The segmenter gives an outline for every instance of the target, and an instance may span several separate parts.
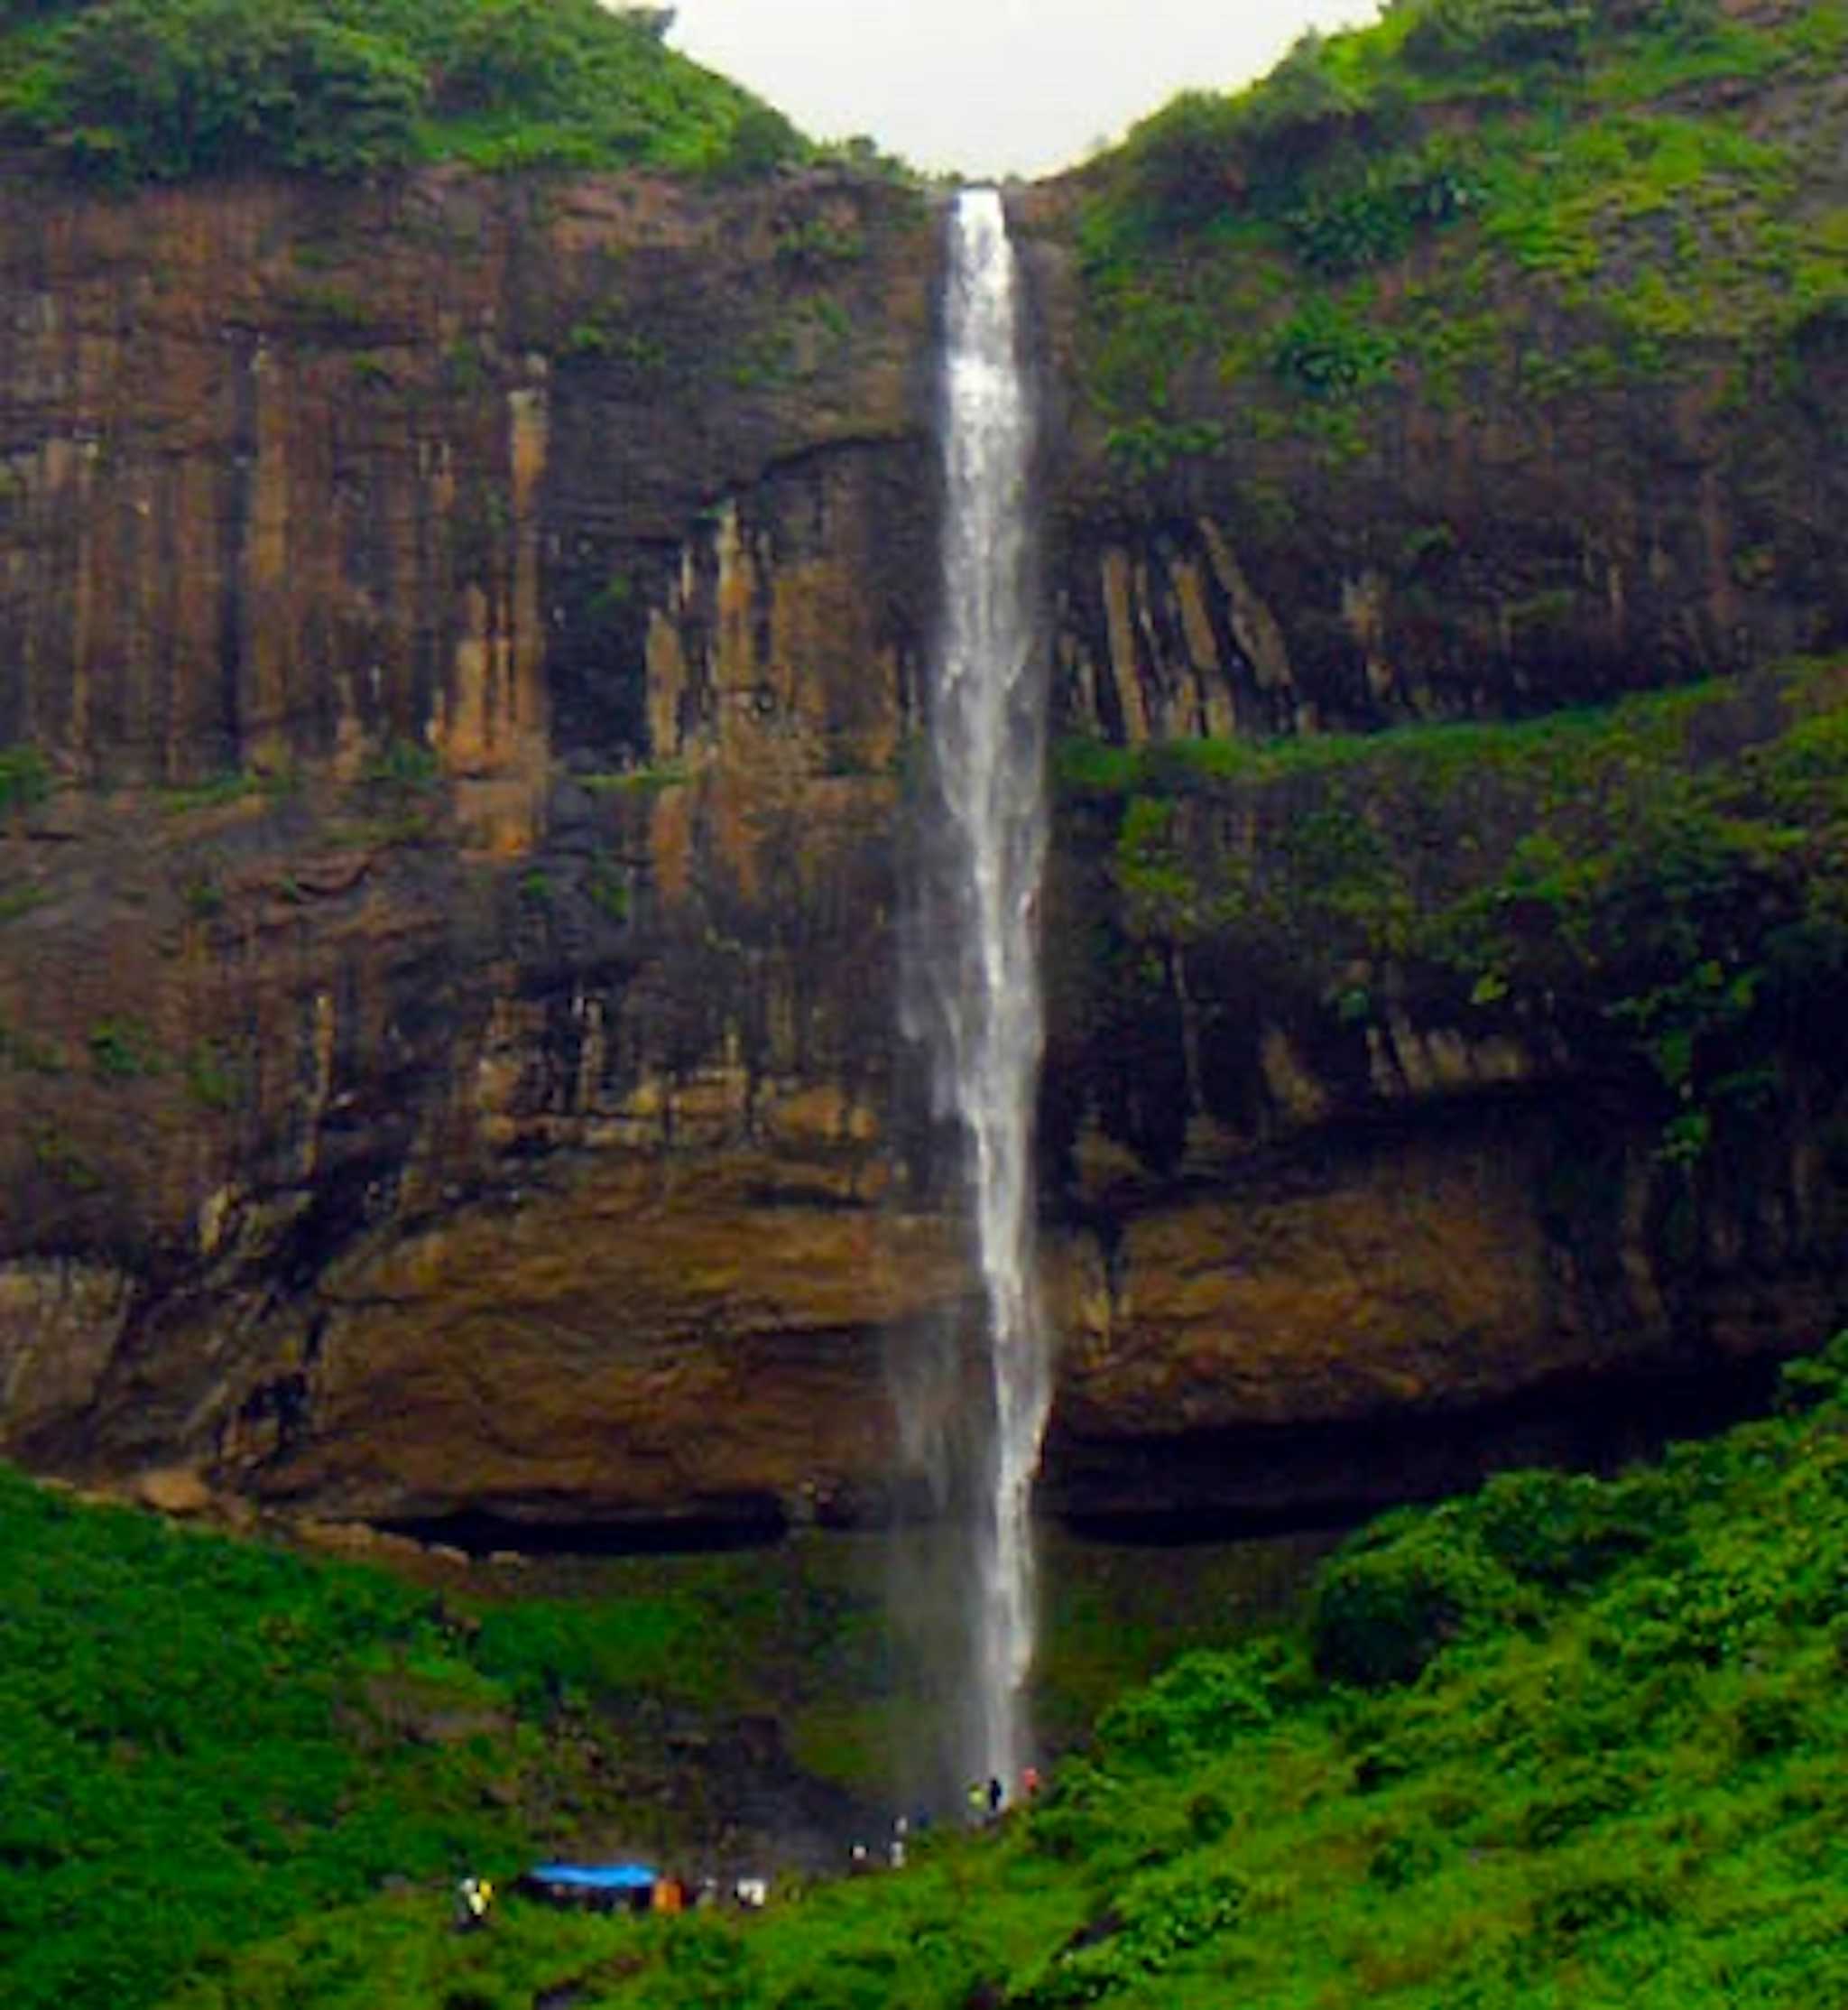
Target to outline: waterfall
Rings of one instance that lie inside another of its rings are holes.
[[[975,1374],[962,1376],[953,1494],[964,1534],[958,1734],[954,1756],[964,1778],[996,1776],[1012,1786],[1029,1751],[1023,1693],[1034,1651],[1035,1609],[1030,1496],[1049,1400],[1049,1346],[1035,1272],[1032,1131],[1042,1033],[1036,916],[1044,848],[1044,678],[1027,499],[1032,413],[1019,354],[1017,266],[997,191],[964,191],[951,211],[940,406],[943,503],[940,621],[928,708],[933,801],[907,974],[907,1021],[929,1048],[935,1113],[958,1130],[974,1262],[981,1284]]]

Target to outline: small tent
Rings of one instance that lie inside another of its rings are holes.
[[[653,1867],[638,1864],[589,1865],[553,1862],[534,1866],[519,1881],[520,1891],[556,1905],[593,1911],[648,1910],[660,1876]]]

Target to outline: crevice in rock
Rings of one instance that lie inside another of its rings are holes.
[[[382,1533],[481,1556],[501,1553],[534,1556],[615,1556],[637,1554],[715,1553],[774,1546],[789,1533],[790,1523],[781,1504],[769,1497],[725,1503],[665,1516],[581,1521],[540,1520],[476,1506],[432,1516],[392,1518],[373,1524]]]

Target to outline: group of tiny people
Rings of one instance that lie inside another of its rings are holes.
[[[726,1891],[710,1876],[693,1883],[664,1874],[635,1890],[631,1900],[635,1909],[670,1914],[717,1905],[726,1899],[739,1910],[761,1911],[768,1902],[769,1880],[754,1876],[737,1877]],[[1007,1784],[997,1775],[971,1782],[966,1794],[969,1826],[981,1829],[1002,1820],[1011,1805]],[[457,1926],[461,1931],[485,1925],[496,1895],[491,1881],[470,1875],[461,1879],[457,1888]],[[905,1868],[911,1839],[932,1825],[929,1810],[919,1809],[915,1814],[896,1816],[882,1856],[885,1865],[894,1870]],[[857,1876],[873,1870],[876,1857],[866,1843],[855,1841],[849,1849],[849,1870]],[[1016,1799],[1030,1802],[1040,1792],[1042,1779],[1038,1769],[1029,1765],[1021,1772]]]
[[[981,1828],[1001,1820],[1010,1805],[1007,1785],[998,1775],[971,1781],[966,1797],[970,1827]],[[919,1810],[913,1817],[897,1816],[884,1851],[885,1861],[893,1870],[905,1867],[910,1838],[929,1829],[931,1819],[928,1810]],[[1040,1792],[1042,1779],[1037,1767],[1030,1765],[1021,1770],[1017,1794],[1021,1802],[1031,1801]],[[873,1868],[874,1856],[867,1845],[857,1841],[849,1849],[849,1868],[857,1875]]]

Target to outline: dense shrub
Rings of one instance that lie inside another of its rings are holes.
[[[1300,38],[1277,69],[1257,88],[1233,98],[1201,90],[1186,91],[1134,129],[1126,146],[1126,157],[1158,228],[1176,233],[1197,227],[1244,196],[1274,203],[1294,188],[1302,171],[1341,142],[1369,127],[1381,109],[1377,100],[1329,64],[1323,39],[1312,31]]]
[[[1331,1561],[1317,1583],[1310,1616],[1311,1646],[1317,1670],[1329,1679],[1372,1687],[1415,1680],[1448,1643],[1471,1630],[1509,1622],[1523,1607],[1513,1578],[1482,1547],[1460,1514],[1430,1515],[1391,1540],[1373,1531]]]
[[[1709,39],[1724,25],[1725,14],[1723,0],[1605,0],[1604,17],[1612,26],[1628,31],[1667,35],[1684,44],[1697,44]]]
[[[1139,1987],[1163,1972],[1191,1950],[1211,1941],[1239,1922],[1247,1900],[1246,1881],[1229,1872],[1191,1869],[1146,1885],[1121,1910],[1055,1958],[1043,1973],[1007,1998],[1011,2010],[1067,2010]]]
[[[340,175],[366,173],[405,164],[411,157],[427,86],[420,67],[384,42],[314,14],[276,9],[259,0],[114,0],[80,14],[62,36],[42,116],[44,136],[81,172],[166,181],[264,167]]]
[[[533,113],[552,113],[569,101],[582,81],[587,61],[586,20],[578,6],[563,0],[494,0],[469,14],[442,63],[440,100],[447,108],[473,111],[505,106]]]
[[[1284,224],[1294,255],[1313,273],[1332,277],[1385,264],[1403,255],[1421,231],[1455,221],[1480,204],[1483,193],[1480,170],[1468,149],[1445,141],[1411,154],[1392,154],[1369,163],[1358,172],[1310,187],[1300,202],[1285,216]]]
[[[1305,32],[1260,88],[1241,98],[1242,124],[1255,180],[1280,181],[1335,145],[1363,130],[1381,108],[1376,97],[1331,64],[1327,43],[1314,31]]]
[[[1275,375],[1298,394],[1325,403],[1344,400],[1391,375],[1398,347],[1392,338],[1326,296],[1312,293],[1272,337],[1269,358]]]
[[[42,755],[32,746],[0,746],[0,817],[18,809],[29,809],[42,801],[51,790],[51,770]]]
[[[611,12],[591,0],[433,0],[423,8],[393,0],[102,0],[36,10],[55,17],[49,33],[17,7],[0,17],[0,137],[42,145],[77,172],[122,182],[262,171],[350,177],[384,172],[419,160],[459,156],[483,166],[649,164],[740,176],[762,174],[806,153],[805,144],[782,116],[663,46],[660,15]]]
[[[1127,1697],[1105,1713],[1097,1728],[1101,1747],[1115,1761],[1171,1770],[1191,1764],[1206,1753],[1223,1749],[1241,1735],[1270,1723],[1274,1713],[1268,1674],[1255,1658],[1201,1652],[1184,1656],[1149,1686]]]
[[[1409,63],[1428,69],[1545,63],[1575,63],[1581,58],[1596,17],[1587,0],[1424,0],[1404,40],[1404,53]]]
[[[767,105],[751,104],[742,109],[711,162],[712,172],[724,181],[743,181],[759,179],[799,156],[804,144],[787,117]]]
[[[1123,1783],[1088,1760],[1076,1757],[1061,1766],[1050,1785],[1031,1810],[1029,1829],[1030,1844],[1036,1852],[1054,1858],[1073,1859],[1086,1857],[1123,1829],[1129,1796]]]
[[[1197,90],[1184,92],[1135,128],[1127,145],[1141,190],[1160,227],[1182,231],[1206,222],[1233,199],[1240,187],[1241,124],[1234,102],[1216,94]]]
[[[1557,1590],[1590,1585],[1656,1540],[1662,1493],[1641,1479],[1614,1486],[1582,1475],[1538,1471],[1501,1476],[1488,1483],[1473,1505],[1471,1518],[1481,1542],[1492,1557],[1518,1579]]]
[[[1817,1355],[1786,1365],[1779,1376],[1779,1407],[1788,1414],[1797,1414],[1848,1401],[1848,1330],[1835,1336]]]

